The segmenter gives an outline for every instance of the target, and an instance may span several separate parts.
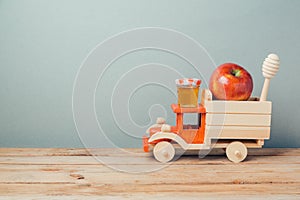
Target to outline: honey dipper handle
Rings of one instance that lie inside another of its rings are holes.
[[[264,82],[264,83],[260,99],[260,101],[266,101],[267,96],[268,92],[269,84],[270,86],[270,79],[268,78],[266,78]]]
[[[279,57],[275,54],[269,54],[267,58],[264,61],[262,67],[263,77],[264,75],[265,79],[261,95],[260,100],[261,101],[266,101],[269,87],[270,83],[270,79],[274,77],[278,71],[279,69]]]

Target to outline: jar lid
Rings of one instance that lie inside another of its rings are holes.
[[[181,79],[176,79],[175,82],[177,86],[182,86],[180,87],[184,86],[184,87],[188,86],[199,87],[201,83],[201,80],[200,79],[192,78],[185,78]]]

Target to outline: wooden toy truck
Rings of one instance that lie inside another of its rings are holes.
[[[275,75],[279,68],[279,60],[278,56],[274,54],[270,54],[265,60],[263,64],[263,73],[265,81],[260,99],[252,97],[247,101],[228,101],[212,100],[212,95],[210,91],[206,89],[202,90],[201,99],[201,103],[196,107],[181,107],[177,104],[172,104],[171,107],[176,116],[176,126],[167,125],[161,118],[158,119],[157,124],[149,128],[149,136],[143,136],[143,145],[145,153],[152,150],[155,158],[159,161],[165,163],[171,161],[175,155],[175,147],[177,146],[185,151],[190,150],[209,150],[213,148],[219,148],[226,149],[226,154],[229,160],[236,163],[243,161],[247,155],[247,148],[261,148],[264,144],[264,140],[269,139],[270,135],[271,117],[272,103],[266,100],[270,79]],[[197,116],[197,124],[184,124],[184,119],[187,114]]]

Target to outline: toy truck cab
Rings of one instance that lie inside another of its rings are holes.
[[[150,138],[144,137],[145,142],[144,143],[144,150],[147,151],[149,150],[147,146],[148,141],[152,145],[154,145],[161,141],[168,141],[173,140],[175,136],[170,137],[170,134],[175,134],[177,138],[181,137],[179,144],[186,146],[188,144],[201,144],[204,142],[205,120],[205,116],[206,112],[204,107],[200,105],[194,108],[183,108],[176,104],[172,104],[171,107],[173,111],[176,115],[176,126],[171,126],[164,124],[158,124],[149,129]],[[186,114],[190,114],[195,116],[196,120],[195,124],[185,124],[184,119]]]
[[[202,144],[204,141],[205,116],[206,112],[205,108],[201,105],[198,105],[198,107],[192,108],[187,108],[181,107],[177,104],[172,104],[171,107],[173,111],[176,115],[176,122],[177,134],[188,144]],[[185,120],[186,115],[189,115],[196,119],[194,124],[187,123],[186,124],[184,118]]]

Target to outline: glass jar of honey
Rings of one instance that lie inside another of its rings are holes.
[[[198,99],[199,89],[201,82],[201,80],[193,78],[185,78],[183,79],[176,79],[177,90],[178,96],[178,105],[181,107],[197,107],[198,105]]]

